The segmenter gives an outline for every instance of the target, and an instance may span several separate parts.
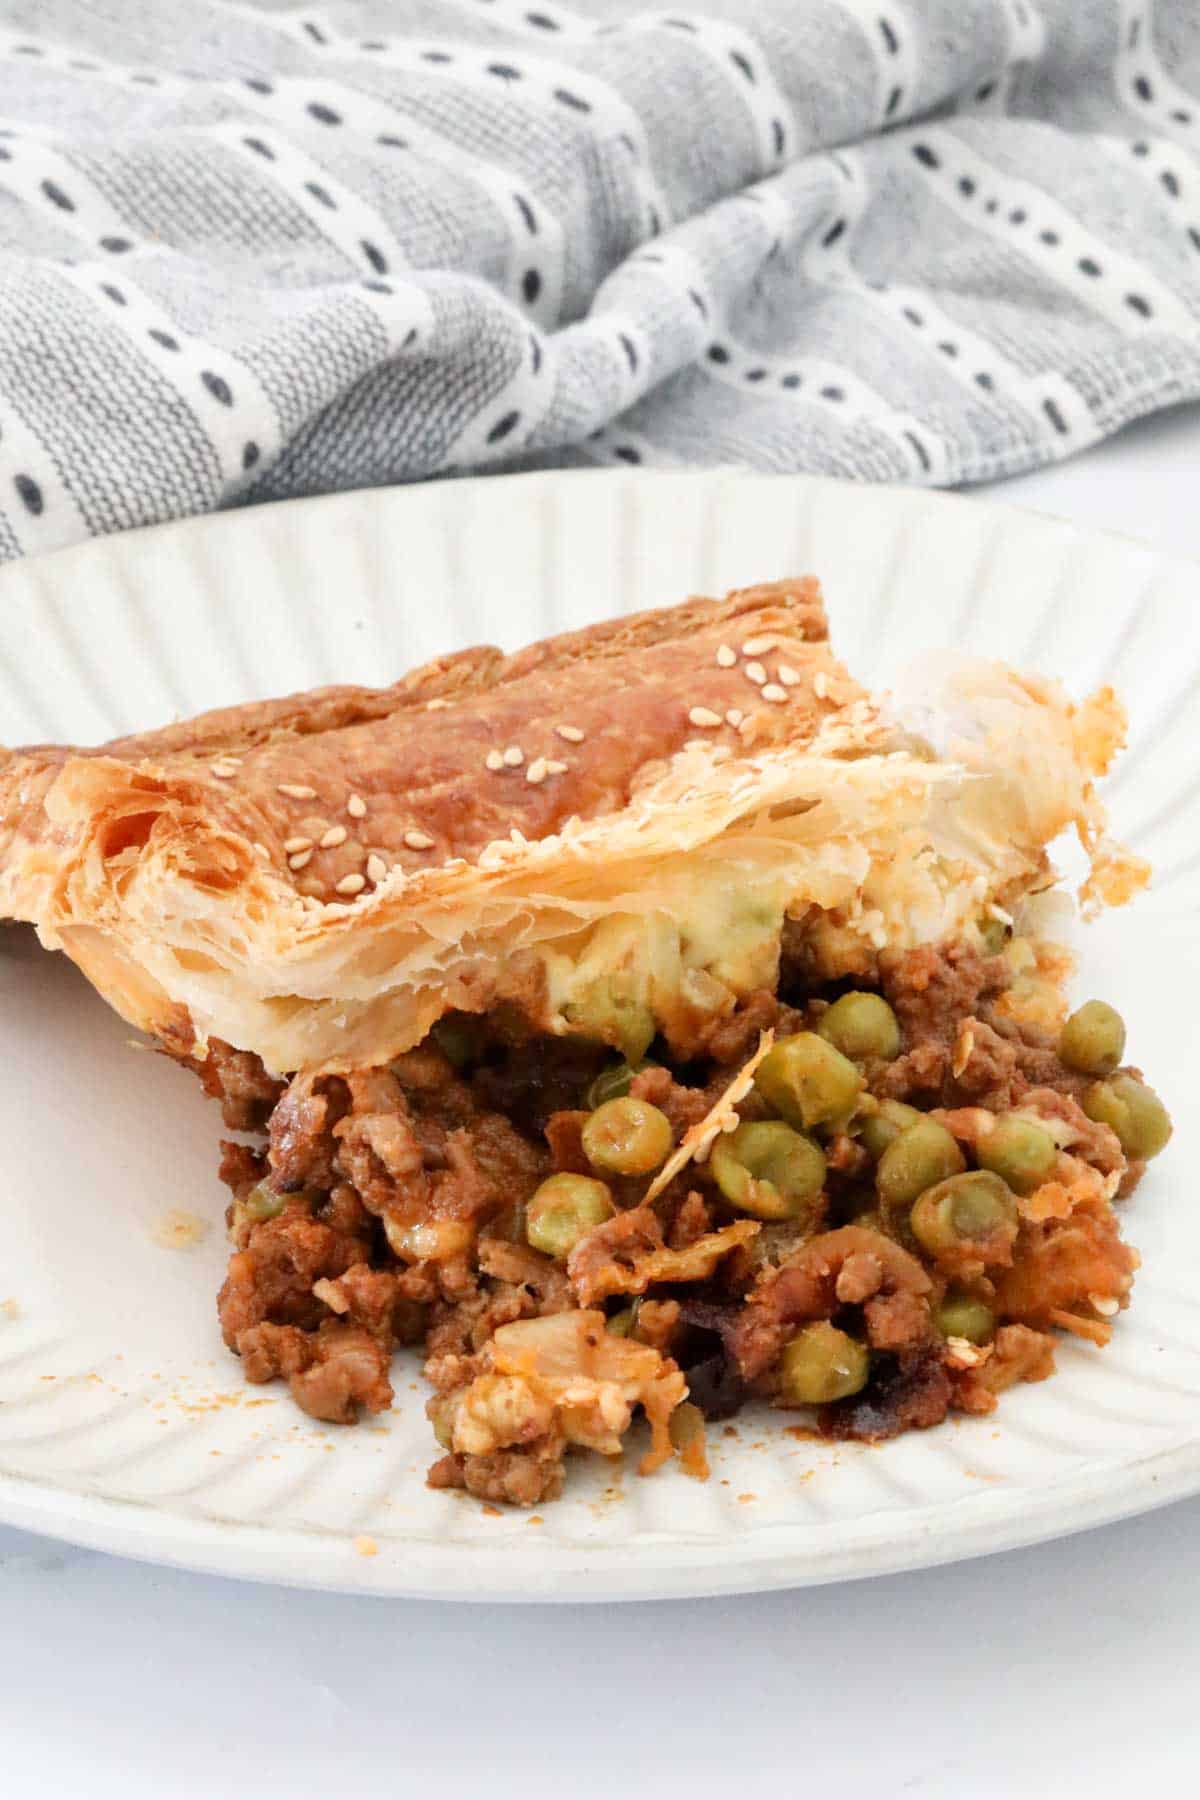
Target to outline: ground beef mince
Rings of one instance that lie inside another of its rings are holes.
[[[811,1144],[796,1165],[784,1153],[798,1122],[768,1082],[741,1095],[731,1116],[725,1091],[768,1032],[838,1039],[830,1005],[855,984],[822,985],[810,963],[802,920],[784,932],[778,991],[763,988],[692,1036],[686,1065],[656,1040],[643,1064],[625,1072],[603,1045],[532,1035],[515,1016],[454,1020],[385,1068],[309,1072],[276,1081],[253,1056],[213,1040],[205,1057],[185,1059],[243,1141],[221,1144],[233,1252],[217,1305],[223,1334],[251,1382],[283,1381],[311,1417],[345,1425],[391,1404],[390,1359],[402,1343],[423,1347],[433,1429],[444,1449],[428,1480],[494,1502],[539,1506],[560,1492],[571,1446],[613,1449],[640,1408],[655,1428],[653,1464],[669,1453],[659,1389],[717,1420],[749,1403],[808,1407],[825,1436],[877,1441],[938,1424],[950,1410],[987,1413],[1012,1384],[1048,1376],[1059,1330],[1103,1344],[1128,1300],[1138,1259],[1122,1238],[1114,1202],[1134,1187],[1146,1163],[1089,1113],[1091,1076],[1063,1064],[1057,1052],[1059,956],[1020,944],[990,956],[966,945],[864,954],[857,981],[891,1006],[890,1059],[861,1057],[859,1101],[811,1127],[825,1166],[822,1190],[791,1206],[788,1170],[814,1168]],[[888,1101],[933,1114],[966,1168],[994,1166],[988,1145],[999,1120],[1014,1113],[1042,1148],[1035,1185],[1012,1172],[1007,1208],[1012,1261],[988,1261],[987,1239],[941,1242],[954,1207],[918,1219],[877,1176],[879,1160],[907,1118]],[[631,1131],[652,1107],[658,1141],[700,1148],[657,1180],[618,1133],[616,1166],[593,1166],[584,1147],[592,1085],[602,1075]],[[718,1129],[754,1125],[763,1161]]]
[[[536,1506],[559,1497],[564,1483],[564,1467],[560,1454],[549,1454],[542,1450],[525,1452],[506,1450],[483,1455],[447,1455],[435,1463],[429,1471],[428,1485],[433,1488],[462,1488],[484,1501],[503,1502],[526,1507]]]
[[[333,1160],[336,1147],[331,1131],[349,1107],[345,1084],[339,1077],[297,1077],[288,1087],[269,1119],[270,1162],[274,1188],[281,1193],[296,1192],[308,1187],[329,1189],[337,1179]]]
[[[1011,966],[1003,955],[986,956],[965,944],[956,944],[940,950],[927,946],[905,951],[882,951],[879,956],[880,988],[896,1014],[909,1043],[933,1042],[953,1043],[962,1019],[976,1016],[983,1001],[1000,995],[1011,983]]]
[[[319,1420],[342,1424],[354,1423],[362,1411],[375,1415],[390,1407],[393,1396],[389,1375],[391,1346],[361,1327],[326,1320],[309,1340],[313,1355],[307,1367],[292,1374],[289,1381],[290,1392],[303,1410]]]
[[[630,1094],[657,1107],[667,1115],[677,1139],[704,1118],[710,1108],[710,1097],[704,1088],[685,1085],[676,1080],[669,1069],[656,1065],[639,1071],[630,1083]]]
[[[805,1020],[803,1012],[786,1005],[770,990],[759,990],[730,1016],[718,1021],[708,1033],[704,1050],[719,1066],[740,1065],[753,1053],[762,1031],[770,1029],[781,1035],[804,1028]]]
[[[247,1378],[260,1383],[279,1377],[287,1378],[293,1398],[305,1412],[321,1421],[343,1424],[355,1423],[361,1412],[378,1413],[388,1409],[394,1396],[389,1378],[391,1346],[363,1327],[326,1319],[313,1331],[265,1322],[239,1333],[238,1346]]]
[[[206,1057],[177,1057],[198,1075],[206,1094],[220,1102],[222,1119],[228,1129],[249,1132],[263,1129],[284,1092],[286,1084],[267,1075],[259,1058],[251,1053],[238,1051],[219,1039],[210,1039]]]
[[[246,1247],[232,1255],[225,1281],[218,1297],[218,1311],[226,1343],[235,1350],[245,1329],[265,1322],[311,1327],[318,1326],[328,1310],[312,1290],[317,1281],[340,1275],[363,1259],[367,1246],[363,1240],[337,1231],[297,1207],[252,1228]]]
[[[266,1157],[249,1146],[229,1141],[222,1141],[220,1145],[221,1157],[219,1168],[219,1178],[232,1192],[236,1201],[244,1201],[248,1195],[264,1178],[267,1172]]]

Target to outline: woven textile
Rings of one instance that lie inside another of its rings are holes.
[[[107,531],[237,503],[487,468],[575,463],[738,464],[940,485],[990,479],[1071,454],[1134,416],[1200,392],[1200,6],[1191,0],[716,0],[665,11],[603,0],[337,0],[318,7],[189,0],[8,0],[0,8],[0,555],[30,553]]]

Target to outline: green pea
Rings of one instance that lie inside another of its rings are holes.
[[[598,978],[582,993],[566,1004],[564,1014],[575,1028],[586,1035],[598,1038],[618,1049],[628,1063],[637,1063],[645,1054],[655,1034],[655,1019],[648,1006],[629,991],[627,984],[613,974]]]
[[[1015,1198],[1005,1183],[990,1171],[973,1171],[952,1176],[925,1190],[915,1202],[910,1217],[911,1232],[925,1252],[935,1257],[975,1249],[983,1260],[996,1260],[996,1252],[1009,1249],[1017,1234],[1018,1218]]]
[[[1089,1117],[1110,1126],[1116,1134],[1127,1157],[1146,1161],[1159,1154],[1172,1136],[1173,1126],[1167,1110],[1154,1090],[1131,1075],[1117,1075],[1109,1080],[1093,1083],[1084,1093],[1081,1104]]]
[[[605,1183],[592,1178],[564,1172],[550,1177],[542,1183],[528,1202],[526,1212],[526,1239],[530,1246],[548,1256],[564,1261],[582,1237],[615,1214],[610,1190]]]
[[[283,1212],[287,1197],[276,1192],[265,1181],[257,1184],[249,1193],[241,1204],[244,1217],[253,1224],[262,1223],[277,1217]]]
[[[793,1127],[803,1131],[848,1120],[865,1082],[859,1071],[836,1047],[814,1032],[804,1032],[778,1040],[757,1070],[756,1087],[769,1104]]]
[[[647,1174],[661,1166],[672,1150],[673,1134],[670,1122],[662,1111],[646,1101],[626,1096],[607,1101],[592,1113],[582,1127],[581,1138],[584,1153],[593,1166],[606,1172],[627,1176]]]
[[[876,1168],[876,1187],[885,1219],[895,1226],[924,1190],[965,1169],[965,1160],[956,1141],[946,1128],[926,1115],[921,1115],[916,1122],[901,1131],[883,1153]]]
[[[981,1167],[998,1175],[1018,1194],[1029,1194],[1049,1177],[1057,1161],[1058,1151],[1054,1138],[1048,1130],[1034,1121],[1014,1115],[1006,1115],[997,1119],[994,1129],[979,1141],[976,1152]]]
[[[606,1322],[606,1330],[614,1336],[625,1338],[632,1336],[636,1328],[642,1298],[638,1296],[632,1303],[610,1316]]]
[[[1119,1013],[1104,1001],[1090,1000],[1073,1012],[1063,1025],[1059,1040],[1058,1053],[1062,1062],[1078,1072],[1098,1077],[1108,1076],[1119,1066],[1124,1055],[1126,1036],[1125,1024]]]
[[[594,1109],[613,1099],[626,1097],[635,1075],[643,1068],[657,1066],[650,1063],[640,1063],[635,1066],[623,1059],[601,1071],[590,1084],[585,1097],[585,1103],[589,1109]]]
[[[826,1162],[820,1147],[812,1140],[778,1121],[743,1123],[732,1133],[718,1137],[710,1156],[711,1173],[724,1197],[739,1211],[767,1221],[791,1220],[814,1211],[825,1180]]]
[[[917,1109],[902,1102],[886,1099],[878,1104],[878,1109],[865,1117],[859,1131],[860,1141],[874,1160],[878,1161],[891,1143],[905,1130],[919,1122],[924,1116]]]
[[[899,1023],[890,1005],[877,993],[853,990],[837,999],[820,1018],[817,1032],[846,1056],[854,1060],[874,1059],[893,1060],[900,1054],[901,1038]]]
[[[668,1430],[671,1442],[677,1451],[684,1452],[692,1445],[697,1445],[702,1451],[705,1437],[705,1426],[704,1415],[700,1408],[692,1402],[686,1400],[675,1407],[668,1420]]]
[[[995,1332],[995,1316],[991,1308],[982,1301],[966,1293],[950,1290],[935,1311],[935,1321],[943,1336],[961,1338],[975,1344],[982,1344],[991,1340]]]
[[[787,1405],[825,1404],[858,1393],[866,1384],[869,1373],[869,1354],[865,1345],[827,1321],[817,1321],[802,1328],[784,1347],[780,1362],[780,1399]]]

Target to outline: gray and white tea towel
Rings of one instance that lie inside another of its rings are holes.
[[[573,463],[730,464],[935,484],[984,481],[1071,454],[1138,414],[1200,393],[1200,5],[1192,0],[690,0],[661,10],[625,0],[142,0],[2,0],[0,21],[0,556],[35,552],[94,534],[236,503],[488,468]]]

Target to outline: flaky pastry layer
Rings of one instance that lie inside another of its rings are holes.
[[[1092,786],[1121,740],[1121,711],[1109,691],[1076,708],[1055,685],[989,664],[955,664],[929,721],[869,696],[832,657],[818,584],[802,578],[607,623],[506,656],[487,648],[440,660],[379,691],[343,688],[234,708],[92,749],[33,747],[0,757],[0,909],[69,954],[128,1021],[190,1052],[214,1035],[259,1055],[272,1071],[383,1062],[418,1042],[444,1012],[512,1005],[539,1030],[588,1032],[639,1055],[659,1030],[682,1052],[744,993],[775,980],[785,917],[823,979],[864,970],[878,950],[970,934],[1049,880],[1045,846],[1074,822],[1095,860],[1097,898],[1123,900],[1145,873],[1106,844]]]

